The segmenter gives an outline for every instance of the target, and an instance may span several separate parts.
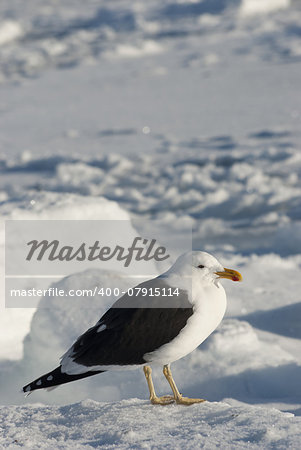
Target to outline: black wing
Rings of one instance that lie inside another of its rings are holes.
[[[180,290],[178,296],[170,297],[158,297],[142,296],[134,297],[126,294],[117,301],[103,316],[96,325],[88,330],[74,343],[70,357],[74,362],[88,367],[98,365],[132,365],[145,363],[144,355],[155,350],[174,339],[185,326],[193,311],[192,306],[188,300],[188,295],[186,291]],[[170,287],[163,279],[157,278],[155,285],[161,289]],[[153,280],[141,283],[138,287],[149,287],[154,286]],[[102,326],[106,328],[102,331],[97,331]]]

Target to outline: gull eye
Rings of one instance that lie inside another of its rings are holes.
[[[202,268],[201,269],[205,268],[205,266],[201,264],[202,265],[198,265],[198,268]]]

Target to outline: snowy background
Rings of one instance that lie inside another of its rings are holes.
[[[133,231],[140,219],[158,219],[175,233],[194,227],[194,247],[215,254],[225,266],[239,269],[245,280],[239,285],[224,281],[229,303],[226,317],[218,329],[199,349],[173,365],[174,376],[183,394],[208,398],[207,403],[186,408],[173,405],[163,408],[148,405],[146,384],[141,371],[104,374],[64,386],[50,393],[38,392],[24,399],[20,391],[21,386],[56,366],[59,358],[78,335],[94,324],[111,301],[98,299],[82,314],[80,300],[70,310],[56,298],[48,309],[5,309],[4,287],[1,283],[0,348],[0,444],[12,448],[93,448],[103,446],[107,448],[217,448],[300,448],[301,432],[301,309],[300,286],[301,244],[301,81],[301,6],[299,0],[216,0],[82,1],[3,0],[0,5],[0,156],[1,272],[4,272],[4,219],[131,219]],[[117,275],[92,270],[58,281],[58,287],[80,286],[93,280],[122,287],[125,281]],[[167,384],[159,370],[154,372],[157,391],[168,393]]]

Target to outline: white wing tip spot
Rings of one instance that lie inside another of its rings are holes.
[[[47,378],[47,381],[52,381],[53,380],[53,376],[51,375],[50,374]]]
[[[97,329],[97,332],[101,332],[105,330],[106,329],[106,325],[104,324],[100,325]]]
[[[40,386],[42,384],[42,380],[40,378],[36,383],[37,386]]]

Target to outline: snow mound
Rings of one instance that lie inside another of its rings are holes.
[[[81,196],[74,193],[28,191],[27,193],[14,199],[14,202],[4,202],[1,206],[0,212],[2,219],[25,220],[84,220],[113,220],[129,220],[129,214],[125,211],[115,202],[99,196],[97,198],[90,196]]]
[[[266,1],[258,0],[243,0],[242,4],[239,11],[242,16],[246,16],[258,14],[262,14],[269,13],[276,10],[288,8],[290,5],[290,0],[264,0]]]
[[[0,227],[0,247],[1,251],[0,266],[0,272],[4,274],[4,220],[12,219],[17,220],[80,220],[84,218],[86,220],[129,220],[129,214],[120,207],[117,203],[102,197],[81,196],[73,193],[62,193],[29,191],[25,194],[21,194],[12,201],[2,202],[0,206],[0,214],[1,218]],[[0,326],[2,331],[1,342],[0,358],[6,358],[13,359],[20,358],[22,351],[22,339],[29,330],[30,323],[34,310],[30,308],[5,308],[5,302],[4,287],[3,283],[0,292],[0,306],[1,310],[0,319]]]
[[[2,23],[0,23],[0,46],[20,37],[21,37],[22,33],[22,29],[19,23],[11,20],[7,20]]]
[[[177,449],[216,448],[222,442],[223,449],[299,448],[301,419],[287,413],[282,413],[276,410],[249,406],[231,406],[226,403],[205,403],[188,407],[173,405],[163,407],[150,405],[148,401],[131,399],[116,403],[100,403],[90,400],[61,407],[39,405],[0,407],[0,417],[4,424],[0,436],[0,445],[11,448],[19,447],[47,449],[52,448],[75,449],[112,448],[156,448]]]

